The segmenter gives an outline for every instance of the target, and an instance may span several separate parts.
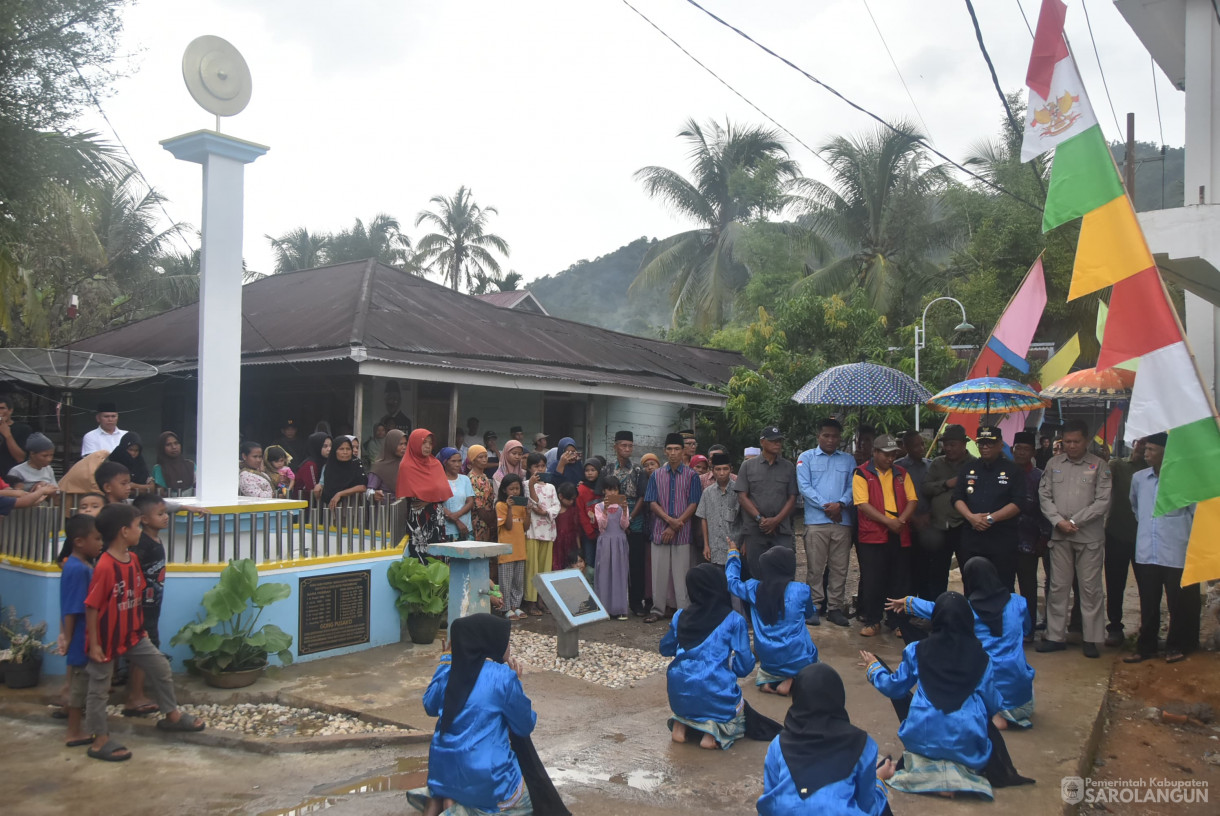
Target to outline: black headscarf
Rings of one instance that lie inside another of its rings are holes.
[[[142,456],[142,444],[140,436],[134,432],[126,432],[121,438],[119,444],[109,456],[109,460],[124,465],[130,472],[132,485],[146,485],[150,478],[149,470]],[[134,456],[128,454],[128,447],[135,445],[141,450]]]
[[[195,480],[195,472],[194,463],[184,457],[181,451],[177,457],[169,457],[165,452],[166,443],[172,438],[181,442],[180,436],[171,431],[164,431],[158,437],[156,453],[156,463],[161,466],[162,477],[166,488],[172,490],[183,490],[193,488]]]
[[[713,564],[705,563],[688,570],[686,578],[689,606],[681,612],[678,619],[677,634],[678,643],[685,651],[694,648],[704,641],[732,611],[731,600],[725,573]]]
[[[950,591],[938,596],[933,613],[931,634],[917,645],[916,650],[920,688],[936,708],[945,713],[955,712],[975,692],[990,660],[973,631],[974,615],[969,603],[962,594]]]
[[[779,738],[782,754],[799,795],[804,800],[826,785],[847,778],[862,754],[868,739],[866,732],[851,724],[845,705],[845,691],[841,678],[833,668],[823,663],[813,663],[803,668],[794,679],[791,694],[792,701]]]
[[[456,716],[463,709],[487,659],[502,662],[509,645],[511,626],[510,621],[485,613],[480,613],[459,618],[454,621],[450,630],[452,653],[452,660],[442,706],[442,715],[437,727],[440,731],[447,731],[451,727]]]
[[[321,454],[326,441],[331,438],[329,434],[321,431],[312,434],[307,438],[306,443],[307,455],[305,461],[314,463],[319,477],[327,459]]]
[[[962,570],[962,577],[965,591],[970,605],[977,616],[986,625],[993,636],[1001,636],[1003,629],[1003,614],[1011,596],[1011,590],[1003,584],[993,563],[984,557],[976,556],[967,561]]]
[[[759,586],[756,595],[755,606],[763,623],[774,625],[780,621],[785,611],[785,592],[789,583],[795,579],[796,569],[796,560],[795,551],[785,546],[773,546],[763,554],[759,560]]]
[[[599,495],[604,492],[602,484],[602,470],[604,466],[604,461],[599,457],[592,457],[584,462],[581,472],[581,478],[580,483],[583,484],[594,493]],[[597,471],[597,476],[592,480],[586,479],[585,472],[590,467],[594,467]]]
[[[323,470],[323,488],[321,497],[322,503],[328,503],[337,493],[358,485],[367,485],[367,477],[362,464],[354,454],[353,438],[343,436],[333,439],[331,452]],[[338,448],[345,442],[349,445],[349,449],[353,451],[353,455],[346,461],[340,461],[337,457]]]

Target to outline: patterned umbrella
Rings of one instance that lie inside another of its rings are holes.
[[[1066,400],[1079,404],[1087,404],[1098,406],[1130,400],[1136,372],[1124,369],[1100,369],[1090,368],[1071,373],[1045,388],[1041,393],[1043,398]]]
[[[792,400],[800,404],[850,406],[908,406],[924,403],[931,395],[929,391],[901,371],[872,363],[861,362],[837,366],[826,370],[808,382],[792,396]]]
[[[1043,398],[1026,385],[1010,379],[993,377],[985,377],[966,380],[950,386],[928,400],[927,404],[935,410],[946,413],[953,412],[969,414],[1001,414],[1035,410],[1050,406],[1050,400]]]

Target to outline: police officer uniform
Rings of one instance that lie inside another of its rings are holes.
[[[1010,504],[1020,507],[1025,496],[1025,475],[1012,460],[1001,455],[990,462],[980,458],[964,465],[959,472],[953,496],[953,502],[963,501],[972,513],[990,515]],[[983,556],[994,564],[1002,582],[1010,588],[1014,586],[1018,560],[1018,540],[1019,524],[1018,515],[1007,519],[995,521],[987,530],[977,531],[969,523],[963,524],[957,556],[960,569],[971,557]],[[975,441],[1002,441],[1000,430],[993,426],[981,426]]]

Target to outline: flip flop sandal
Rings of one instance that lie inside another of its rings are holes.
[[[157,713],[159,709],[157,705],[152,703],[148,703],[134,708],[124,708],[122,711],[122,716],[127,717],[134,717]]]
[[[177,721],[171,721],[167,718],[158,720],[156,726],[159,730],[175,732],[196,732],[204,730],[206,724],[201,720],[191,716],[188,723],[188,717],[185,715],[180,717]]]
[[[127,751],[126,747],[113,741],[108,741],[99,749],[90,748],[86,754],[91,758],[109,762],[121,762],[129,759],[133,756],[129,751],[126,755],[118,756],[114,755],[116,751]]]
[[[657,622],[661,620],[661,615],[656,613],[652,613],[645,617],[643,623],[649,624]]]
[[[67,719],[68,715],[65,707],[56,707],[51,712],[50,716],[55,719]]]
[[[529,612],[529,616],[536,617],[541,617],[543,614],[542,610],[534,606]]]
[[[1165,662],[1169,664],[1176,663],[1186,660],[1186,654],[1179,652],[1169,652],[1165,658]]]
[[[78,747],[92,744],[95,738],[93,737],[85,737],[66,741],[65,746],[70,748],[73,747]]]

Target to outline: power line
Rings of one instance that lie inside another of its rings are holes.
[[[810,74],[789,60],[757,41],[740,29],[711,12],[694,0],[685,0],[690,4],[714,20],[737,34],[766,53],[799,73],[807,79],[840,99],[854,109],[870,117],[886,128],[899,135],[911,137],[911,134],[896,127],[877,114],[856,103],[825,82]],[[955,161],[929,144],[925,139],[913,138],[913,142],[921,146],[965,174],[985,185],[1022,203],[1041,213],[1043,208],[1012,192]]]
[[[984,42],[979,22],[971,0],[964,0],[972,21],[978,44],[989,70],[996,91],[1006,112],[1011,127],[1015,136],[1023,137],[1023,128],[1018,122],[1003,91],[991,58]],[[1047,191],[1036,163],[1031,162],[1029,165],[1044,197]]]
[[[1150,53],[1150,65],[1152,76],[1152,83],[1156,107],[1161,156],[1161,209],[1165,207],[1166,147],[1163,132],[1163,128],[1156,77],[1156,64]],[[1220,19],[1220,11],[1217,11],[1218,17]]]
[[[931,132],[908,86],[883,34],[866,0],[861,0],[888,55],[902,85],[926,133],[931,141]]]
[[[828,166],[831,164],[817,151],[781,124],[696,57],[653,21],[627,0],[620,0],[628,7],[695,63],[766,119]]]
[[[1081,5],[1084,11],[1090,39],[1091,41],[1105,93],[1116,126],[1116,130],[1120,137],[1123,133],[1123,129],[1119,122],[1111,97],[1104,71],[1100,59],[1099,51],[1095,40],[1087,7],[1087,2],[1082,0]]]

